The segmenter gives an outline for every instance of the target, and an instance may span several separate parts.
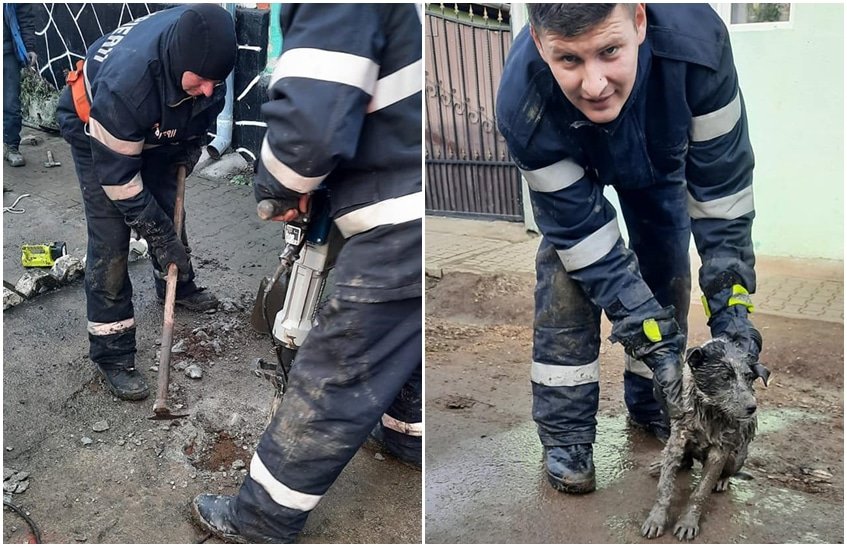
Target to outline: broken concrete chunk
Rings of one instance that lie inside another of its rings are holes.
[[[108,430],[110,426],[106,420],[102,420],[95,422],[92,426],[92,430],[96,432],[102,432]]]
[[[220,307],[222,311],[228,313],[232,313],[237,312],[242,310],[242,309],[238,302],[228,299],[224,299],[221,303]]]
[[[17,470],[10,468],[4,468],[4,475],[3,477],[4,481],[7,480],[18,472]]]
[[[232,470],[238,470],[243,469],[247,466],[246,465],[244,461],[240,459],[236,459],[231,465]]]
[[[24,302],[24,298],[20,295],[4,287],[3,290],[3,309],[5,310],[12,307]]]
[[[88,446],[92,444],[93,444],[93,440],[91,438],[87,437],[82,437],[80,440],[81,444],[84,446]]]
[[[186,368],[184,372],[187,377],[193,379],[198,379],[202,378],[203,372],[201,368],[197,364],[192,364]]]
[[[59,283],[70,283],[84,275],[84,267],[81,260],[70,255],[64,255],[56,260],[51,268],[50,273]]]
[[[30,269],[20,278],[15,287],[15,290],[27,298],[30,298],[35,295],[50,290],[59,286],[59,282],[51,275],[49,271],[42,269]]]
[[[22,493],[27,490],[30,482],[25,480],[19,483],[18,483],[14,491],[15,494],[19,494]]]
[[[182,339],[176,343],[172,346],[171,351],[173,353],[181,353],[185,352],[185,341],[186,340]]]
[[[143,258],[148,257],[148,243],[143,239],[139,239],[131,238],[129,245],[129,253],[128,258],[129,262],[133,262]]]
[[[21,471],[16,473],[12,476],[12,480],[19,482],[23,481],[29,478],[30,474],[30,473],[25,471]]]

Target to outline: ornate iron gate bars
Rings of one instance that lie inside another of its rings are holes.
[[[517,221],[523,220],[520,173],[511,161],[502,135],[497,131],[494,112],[495,98],[506,56],[511,43],[511,32],[503,17],[509,17],[503,7],[489,7],[476,4],[454,4],[452,9],[440,4],[426,7],[426,85],[425,89],[426,123],[425,151],[426,155],[426,213],[503,219]]]

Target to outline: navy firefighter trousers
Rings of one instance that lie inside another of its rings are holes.
[[[291,370],[289,387],[279,408],[262,436],[236,500],[235,514],[239,531],[250,540],[253,532],[287,542],[293,541],[302,529],[310,512],[317,504],[376,426],[383,427],[385,443],[408,455],[415,450],[419,459],[422,442],[421,382],[422,358],[421,296],[391,300],[358,299],[338,290],[338,286],[360,278],[358,268],[351,268],[349,279],[336,278],[336,287],[318,313],[315,324],[298,353]],[[362,235],[349,239],[337,259],[372,270],[383,266],[374,263],[373,257],[356,246],[354,240]],[[391,228],[382,227],[387,233],[383,245],[392,248]],[[412,251],[420,261],[420,243]],[[416,221],[417,241],[420,242],[420,221]]]
[[[88,235],[85,280],[90,360],[104,368],[123,368],[133,366],[136,351],[134,311],[132,301],[132,288],[127,267],[131,231],[123,215],[104,192],[95,174],[89,136],[85,134],[84,127],[69,104],[69,97],[63,97],[57,110],[63,137],[70,144],[83,199]],[[167,215],[173,220],[175,208],[176,186],[176,171],[175,156],[178,146],[165,145],[144,150],[141,173],[144,184]],[[186,275],[181,272],[177,287],[177,298],[195,291],[193,266]],[[164,295],[165,271],[151,254],[157,294]],[[185,227],[183,223],[182,241],[187,246]],[[68,88],[63,95],[70,95]]]
[[[549,447],[591,443],[595,441],[599,393],[600,308],[592,303],[582,288],[567,273],[553,245],[543,238],[538,251],[536,261],[537,274],[532,372],[533,414],[542,444]],[[635,253],[642,276],[661,306],[674,305],[676,319],[685,334],[687,327],[691,284],[689,259],[690,221],[687,210],[687,192],[685,186],[673,184],[630,190],[617,190],[629,237],[629,248]],[[626,355],[625,360],[624,382],[625,402],[630,415],[636,422],[644,424],[661,420],[661,408],[653,395],[652,374],[645,364]]]

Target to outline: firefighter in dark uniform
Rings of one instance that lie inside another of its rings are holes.
[[[35,69],[37,63],[35,25],[34,5],[26,3],[3,3],[3,132],[4,158],[12,168],[25,165],[26,161],[19,149],[21,139],[22,117],[20,97],[21,87],[21,67],[26,66]]]
[[[421,324],[422,243],[421,140],[421,18],[414,4],[283,5],[281,16],[283,50],[272,77],[268,101],[261,110],[269,128],[261,149],[255,192],[258,200],[273,199],[283,202],[281,219],[291,220],[302,210],[303,197],[322,183],[329,190],[331,215],[346,241],[336,261],[334,289],[294,361],[285,398],[262,437],[250,465],[249,473],[237,496],[199,495],[191,506],[200,526],[229,541],[290,542],[296,538],[310,513],[374,428],[386,447],[400,458],[420,464],[422,431],[421,400],[422,331]]]
[[[755,360],[762,344],[748,317],[756,281],[751,231],[754,214],[752,187],[753,154],[727,30],[709,5],[583,4],[528,4],[530,23],[516,38],[505,67],[497,101],[497,121],[513,157],[529,185],[534,215],[543,237],[537,255],[536,311],[532,365],[533,415],[543,447],[547,479],[557,489],[571,493],[591,492],[595,487],[593,451],[599,395],[600,313],[604,312],[613,324],[611,339],[625,347],[624,395],[630,421],[666,440],[669,420],[683,414],[681,355],[685,348],[690,294],[689,243],[691,232],[703,263],[698,276],[712,336],[725,335],[741,344]],[[622,240],[614,207],[602,196],[605,184],[615,187],[629,236],[629,248]]]
[[[84,202],[88,235],[85,283],[91,359],[116,397],[129,400],[144,399],[150,392],[142,374],[135,369],[135,323],[127,261],[131,228],[146,239],[151,253],[157,294],[163,301],[167,266],[174,262],[179,270],[175,303],[198,311],[217,307],[217,298],[195,284],[185,231],[178,237],[173,226],[177,165],[185,165],[190,171],[198,160],[206,133],[223,107],[226,93],[222,82],[234,66],[237,49],[234,22],[226,10],[211,4],[194,4],[160,11],[125,24],[94,43],[88,50],[81,70],[73,72],[58,104],[57,115],[63,137],[70,143]]]

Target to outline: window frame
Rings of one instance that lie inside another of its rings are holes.
[[[789,3],[789,12],[787,21],[766,22],[742,23],[731,23],[732,3],[709,3],[713,8],[717,12],[728,28],[732,31],[763,31],[789,29],[793,28],[795,9],[795,3]]]

